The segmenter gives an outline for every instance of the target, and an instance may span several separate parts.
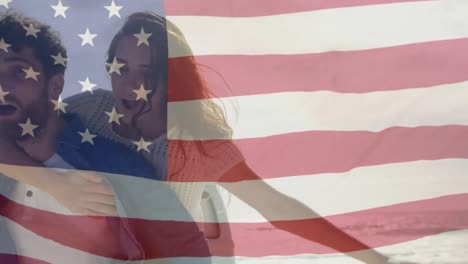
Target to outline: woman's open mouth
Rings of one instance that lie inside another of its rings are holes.
[[[137,109],[141,106],[141,103],[135,100],[131,100],[123,99],[120,101],[122,102],[122,106],[127,110],[133,111]]]

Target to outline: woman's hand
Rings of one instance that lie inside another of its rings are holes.
[[[103,183],[102,182],[102,178],[95,173],[90,171],[81,171],[75,170],[62,173],[57,172],[51,183],[46,189],[58,202],[73,212],[81,214],[90,215],[117,216],[117,212],[115,204],[115,195],[111,187]]]

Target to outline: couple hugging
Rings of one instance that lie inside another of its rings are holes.
[[[50,263],[115,263],[172,257],[195,257],[204,263],[209,262],[210,252],[203,234],[177,196],[164,182],[167,177],[167,145],[166,138],[167,92],[163,87],[167,82],[164,68],[167,60],[166,28],[164,19],[151,12],[133,13],[113,38],[108,51],[107,69],[112,83],[112,92],[104,90],[80,94],[62,102],[60,96],[65,86],[64,79],[67,51],[59,37],[46,24],[15,14],[5,14],[0,19],[0,263],[42,263],[28,257],[33,256]],[[142,28],[147,32],[144,44],[135,36]],[[35,28],[36,34],[28,34],[27,28]]]
[[[114,36],[108,48],[106,63],[112,90],[78,94],[61,102],[60,97],[64,84],[66,49],[47,25],[14,15],[6,15],[0,19],[0,205],[0,263],[28,263],[29,259],[19,256],[34,256],[52,263],[120,263],[124,261],[158,259],[188,263],[206,263],[211,261],[210,256],[234,256],[233,245],[238,243],[266,248],[272,242],[262,238],[262,234],[252,232],[246,242],[229,238],[217,246],[206,239],[198,224],[204,220],[200,204],[206,182],[216,182],[260,213],[273,226],[292,235],[283,247],[295,248],[297,235],[311,244],[303,253],[312,253],[315,243],[327,246],[365,263],[390,263],[389,258],[335,226],[303,203],[276,190],[252,170],[232,140],[233,132],[225,118],[221,107],[216,104],[198,69],[195,59],[183,35],[177,27],[158,15],[148,12],[132,13]],[[168,117],[168,101],[181,101],[191,99],[189,103],[172,108]],[[169,47],[172,53],[184,55],[168,61]],[[207,135],[217,140],[167,140],[203,138]],[[276,221],[286,215],[299,221]],[[221,223],[224,231],[230,229],[227,223]],[[26,34],[34,29],[38,34]],[[62,112],[66,103],[67,113]]]

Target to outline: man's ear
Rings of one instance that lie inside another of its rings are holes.
[[[64,75],[60,73],[61,74],[56,74],[49,79],[48,84],[48,90],[50,99],[52,99],[57,100],[62,92],[63,91],[64,83]]]

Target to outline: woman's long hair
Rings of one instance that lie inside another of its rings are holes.
[[[141,109],[132,120],[132,125],[137,129],[137,119],[154,107],[158,107],[163,114],[164,122],[168,124],[168,128],[175,128],[178,137],[189,138],[197,138],[206,134],[220,138],[228,139],[232,137],[232,130],[227,123],[225,116],[220,106],[213,101],[214,96],[208,88],[200,73],[199,68],[188,44],[179,28],[163,17],[151,12],[138,12],[129,16],[123,26],[112,40],[108,50],[107,62],[111,63],[115,56],[116,49],[120,39],[140,32],[142,27],[146,33],[151,33],[149,44],[151,51],[151,71],[145,78],[145,88],[152,90],[148,97],[149,110]],[[189,111],[175,111],[168,120],[167,110],[168,104],[152,106],[150,98],[156,94],[164,96],[162,102],[170,102],[191,101]],[[210,156],[202,141],[193,141],[202,155]],[[177,141],[178,147],[183,151],[185,159],[187,159],[183,141]],[[169,54],[177,54],[179,57],[173,57],[169,59]],[[156,89],[166,89],[164,91],[156,93]]]

